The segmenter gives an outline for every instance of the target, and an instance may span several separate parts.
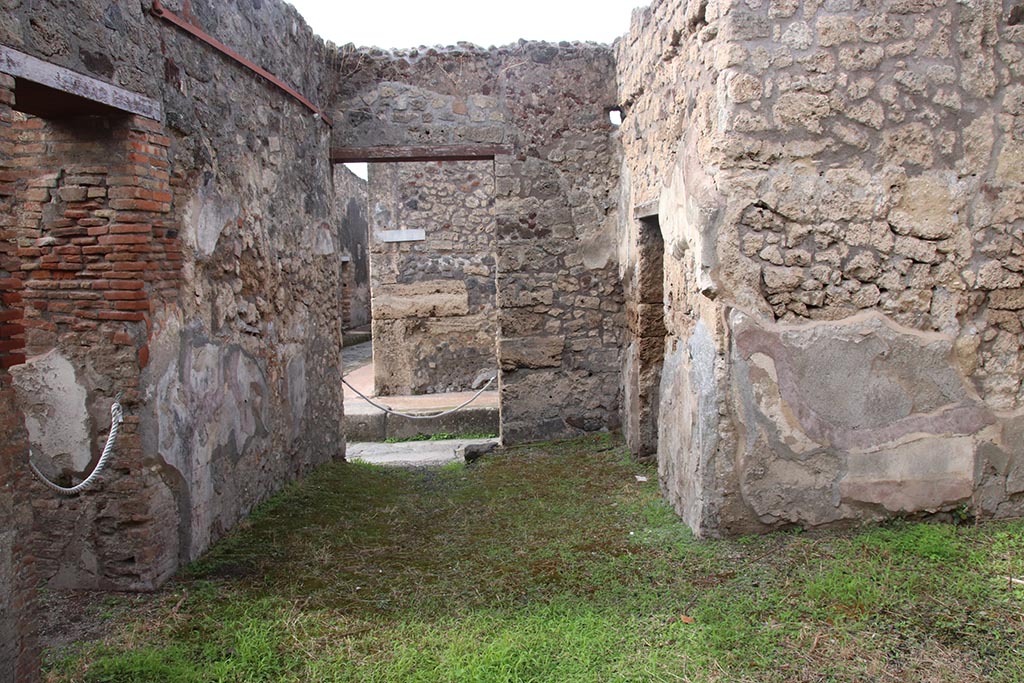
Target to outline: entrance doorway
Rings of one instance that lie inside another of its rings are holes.
[[[380,430],[363,419],[367,403],[356,395],[355,389],[396,410],[431,413],[452,408],[476,396],[471,405],[440,422],[424,421],[407,429],[417,433],[496,434],[498,430],[496,273],[493,158],[451,159],[440,153],[439,158],[370,158],[367,188],[369,291],[371,306],[372,355],[366,365],[346,371],[346,423],[350,440]],[[354,348],[348,355],[351,363],[360,363],[359,355]],[[402,421],[391,416],[392,427]]]

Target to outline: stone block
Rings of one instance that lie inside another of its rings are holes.
[[[381,284],[374,287],[372,305],[374,318],[383,320],[392,319],[459,316],[469,314],[469,304],[467,287],[465,281],[443,280],[428,280],[409,284]]]
[[[989,293],[989,306],[994,309],[1015,310],[1020,310],[1024,309],[1024,288],[1016,288],[1014,289],[1000,289]]]
[[[627,317],[629,328],[637,337],[664,337],[665,333],[664,318],[664,304],[647,304],[641,303],[627,306]]]
[[[560,367],[562,363],[562,357],[565,346],[565,336],[546,337],[534,337],[506,338],[498,340],[498,354],[500,367],[506,371],[513,371],[520,368],[541,368]]]
[[[997,159],[996,180],[1001,184],[1007,185],[1024,183],[1024,142],[1012,139],[1007,139]]]
[[[889,220],[899,234],[908,234],[914,237],[930,240],[944,239],[953,235],[958,225],[957,212],[958,206],[955,202],[953,184],[956,180],[946,174],[931,173],[908,178],[899,202],[890,213]]]

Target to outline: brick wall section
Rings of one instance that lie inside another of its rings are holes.
[[[38,653],[35,646],[34,625],[35,608],[33,600],[37,571],[29,546],[33,519],[31,506],[28,501],[27,440],[22,416],[17,407],[8,367],[23,360],[24,338],[21,325],[20,290],[21,280],[12,276],[18,265],[12,231],[12,207],[15,175],[10,166],[12,141],[12,112],[14,79],[0,73],[0,296],[0,432],[4,435],[0,445],[0,683],[30,683],[38,679]]]
[[[118,116],[48,121],[15,113],[11,128],[12,205],[10,234],[13,300],[20,298],[24,317],[10,331],[25,330],[22,353],[9,356],[8,365],[57,349],[83,374],[86,367],[97,377],[87,383],[88,405],[92,420],[93,463],[99,455],[108,425],[110,403],[120,391],[125,413],[115,461],[105,478],[105,489],[70,499],[57,498],[35,483],[36,551],[42,576],[57,577],[53,585],[141,588],[157,584],[168,571],[161,547],[165,539],[144,491],[148,487],[138,417],[141,375],[148,363],[153,317],[161,306],[176,299],[183,253],[170,213],[172,197],[168,156],[170,141],[159,123],[140,117]],[[83,516],[94,519],[100,530],[84,539],[74,532]],[[82,556],[92,556],[100,569],[82,574]]]
[[[107,140],[82,140],[79,124],[50,124],[33,117],[16,122],[17,153],[13,161],[25,176],[17,195],[20,206],[16,231],[25,302],[29,352],[37,353],[53,347],[62,335],[75,334],[78,342],[94,344],[105,339],[117,346],[134,346],[138,361],[120,379],[136,387],[138,369],[146,365],[148,353],[145,334],[133,335],[126,323],[147,323],[155,303],[175,296],[182,255],[175,231],[165,220],[171,201],[167,155],[169,142],[157,123],[135,116],[117,124]],[[104,151],[122,157],[110,166],[99,164],[93,147],[96,142],[116,145]]]

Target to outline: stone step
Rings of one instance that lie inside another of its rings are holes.
[[[393,443],[381,443],[363,442],[350,444],[345,458],[350,461],[359,461],[388,466],[435,466],[453,462],[465,462],[464,449],[476,447],[481,450],[492,450],[497,444],[497,439],[458,439],[454,440],[424,441]]]
[[[388,414],[358,398],[346,400],[344,423],[346,438],[349,442],[381,442],[390,439],[409,439],[418,436],[432,436],[445,433],[457,435],[474,434],[497,434],[499,429],[499,410],[497,404],[497,392],[489,391],[483,394],[473,403],[452,414],[433,419],[414,419],[398,415]],[[414,415],[432,414],[453,408],[472,396],[472,391],[464,393],[415,397],[378,397],[373,400],[395,410]]]
[[[364,343],[371,341],[372,337],[370,331],[356,330],[343,331],[343,347],[348,348],[348,347]]]

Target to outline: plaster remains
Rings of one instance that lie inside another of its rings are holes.
[[[653,0],[614,45],[526,42],[488,50],[471,45],[393,50],[324,44],[285,2],[7,2],[0,16],[0,428],[0,682],[37,679],[34,590],[39,582],[61,588],[151,590],[199,555],[275,490],[344,451],[341,330],[370,324],[374,332],[378,394],[466,391],[497,372],[505,444],[622,429],[636,458],[657,460],[663,490],[683,519],[701,537],[857,523],[895,516],[949,515],[1000,518],[1024,514],[1024,28],[1019,0]],[[96,489],[60,498],[30,476],[28,454],[52,480],[79,482],[100,456],[116,397],[126,413],[114,460]],[[367,185],[339,165],[357,159],[375,161]]]

